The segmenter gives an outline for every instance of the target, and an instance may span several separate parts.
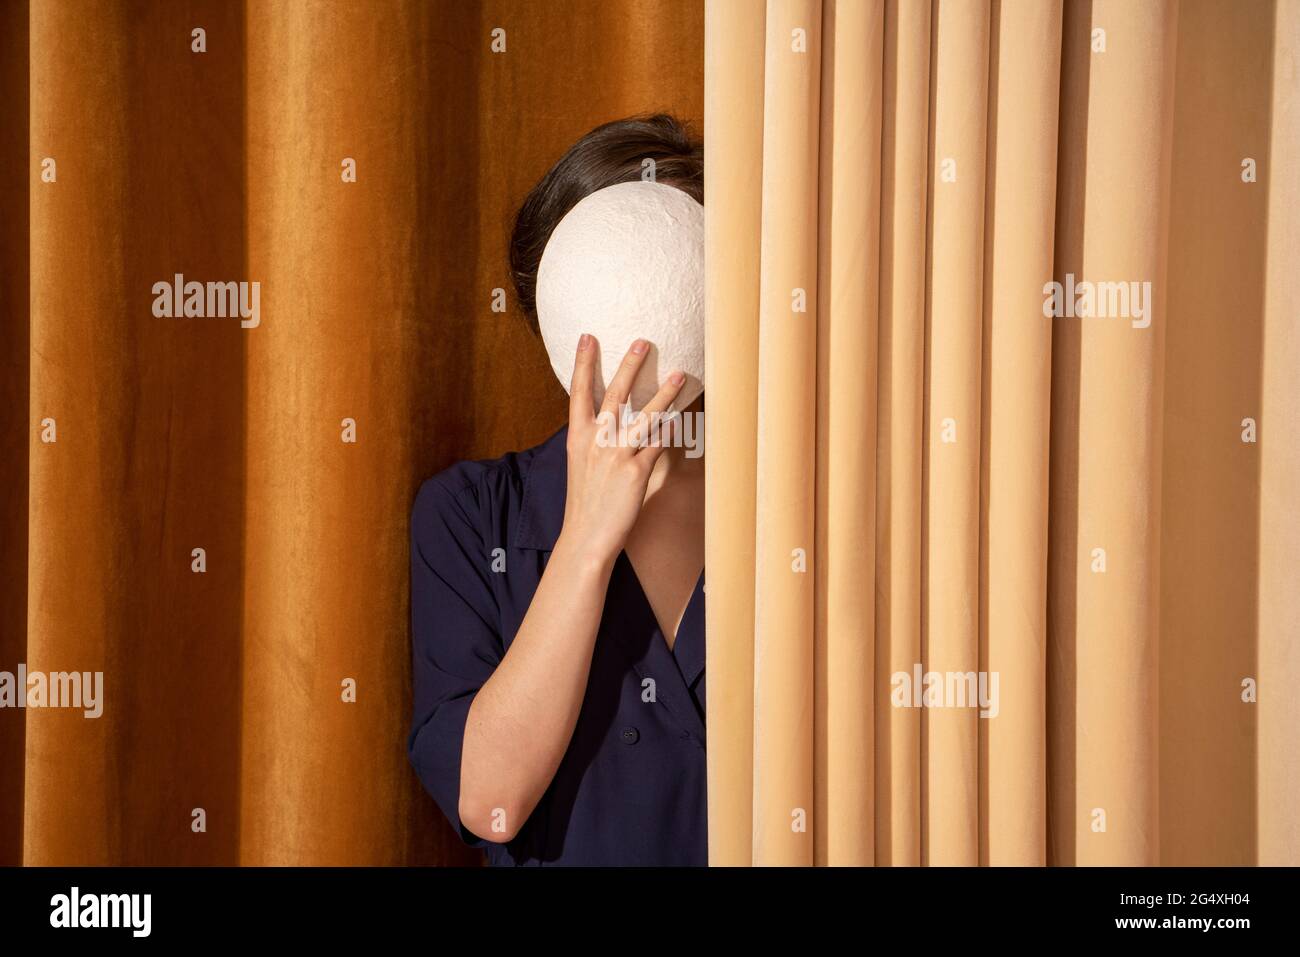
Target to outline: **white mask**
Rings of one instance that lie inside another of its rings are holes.
[[[541,334],[554,371],[567,390],[570,386],[578,339],[584,331],[597,337],[599,351],[593,400],[599,405],[612,378],[635,338],[645,338],[651,345],[629,397],[633,411],[641,410],[673,371],[682,371],[687,378],[672,406],[681,411],[704,390],[704,210],[701,204],[674,186],[635,180],[606,187],[584,197],[561,220],[547,241],[537,273],[536,308]]]

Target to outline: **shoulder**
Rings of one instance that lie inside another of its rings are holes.
[[[449,531],[457,534],[476,533],[482,538],[496,518],[517,514],[533,465],[549,456],[557,444],[563,449],[567,428],[562,428],[541,443],[527,449],[509,452],[497,458],[459,461],[423,481],[417,491],[411,511],[411,535],[416,542],[444,536]]]

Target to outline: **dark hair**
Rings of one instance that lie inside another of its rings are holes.
[[[584,197],[607,186],[643,178],[643,161],[653,159],[655,181],[677,187],[703,204],[703,145],[682,122],[665,113],[607,122],[579,138],[528,194],[517,213],[509,248],[509,263],[520,307],[532,331],[538,333],[535,296],[538,269],[548,238],[563,217]]]

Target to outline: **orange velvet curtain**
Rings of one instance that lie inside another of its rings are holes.
[[[572,141],[599,122],[662,108],[702,126],[703,6],[684,0],[630,3],[430,0],[179,2],[0,0],[0,319],[4,330],[0,369],[0,670],[104,672],[103,717],[66,710],[0,710],[0,864],[379,864],[471,862],[405,763],[408,691],[407,514],[418,480],[457,460],[536,444],[564,421],[565,401],[540,345],[516,315],[504,254],[512,213],[526,191]],[[157,318],[153,285],[180,274],[189,282],[260,282],[260,324],[248,329],[235,318]]]
[[[724,864],[1300,864],[1300,594],[1300,319],[1300,214],[1294,166],[1300,141],[1300,5],[1289,0],[709,0],[706,8],[707,288],[710,860]],[[983,677],[996,705],[985,716],[961,693]],[[1073,308],[1049,319],[1053,281]]]

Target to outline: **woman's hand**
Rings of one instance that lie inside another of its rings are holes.
[[[568,478],[565,511],[559,547],[599,563],[612,563],[622,549],[640,511],[652,470],[663,450],[666,428],[652,429],[656,416],[665,413],[686,379],[681,372],[674,372],[640,413],[630,422],[622,422],[621,407],[626,404],[634,381],[649,349],[646,340],[634,341],[607,389],[598,413],[594,410],[593,383],[598,344],[586,333],[579,340],[570,392],[570,418],[567,438]]]

